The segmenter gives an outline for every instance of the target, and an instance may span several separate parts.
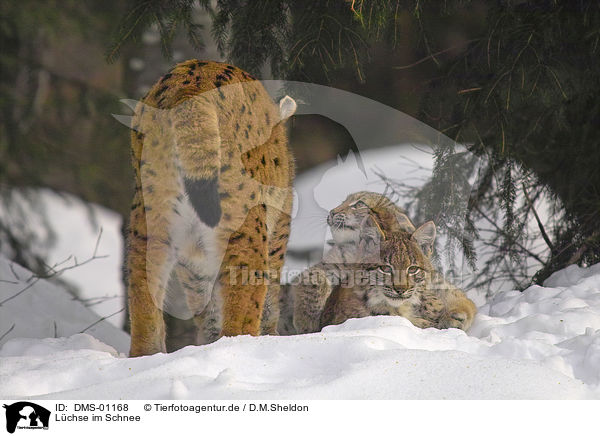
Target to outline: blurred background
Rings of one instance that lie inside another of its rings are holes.
[[[75,264],[102,254],[103,243],[113,251],[105,268],[74,273],[66,285],[90,306],[111,300],[106,316],[122,305],[122,292],[105,288],[121,286],[122,239],[119,234],[129,212],[133,182],[129,151],[129,132],[110,115],[127,112],[119,98],[141,99],[153,83],[177,62],[192,58],[230,62],[262,79],[294,80],[326,85],[375,100],[420,120],[463,146],[430,149],[429,177],[412,186],[391,170],[378,175],[390,195],[396,195],[416,223],[433,219],[448,245],[458,246],[473,271],[468,287],[484,289],[489,296],[506,284],[518,290],[548,277],[552,272],[571,264],[588,265],[600,261],[600,14],[598,1],[467,1],[422,2],[417,0],[193,0],[61,1],[7,0],[0,4],[0,254],[41,276],[64,281],[68,274],[54,274],[62,261],[76,255]],[[297,115],[290,121],[290,138],[299,177],[322,164],[329,168],[356,147],[346,127],[318,115]],[[92,281],[100,290],[86,293],[81,289]],[[303,248],[291,249],[291,257],[308,255]],[[113,319],[123,322],[122,312]],[[461,179],[470,183],[449,183]]]

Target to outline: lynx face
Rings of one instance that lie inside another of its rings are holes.
[[[415,231],[412,235],[407,232],[399,232],[392,235],[381,245],[380,257],[381,261],[379,265],[365,265],[370,272],[370,280],[366,294],[367,304],[372,307],[380,305],[390,305],[397,308],[412,298],[420,298],[421,294],[431,288],[434,271],[433,267],[428,257],[425,253],[430,251],[435,237],[435,226],[432,222],[428,222]]]
[[[399,230],[404,230],[412,233],[415,229],[411,222],[401,209],[385,196],[374,192],[361,191],[348,196],[344,202],[332,210],[328,216],[327,222],[330,227],[335,245],[342,245],[350,243],[356,244],[362,239],[386,239],[388,235]]]
[[[369,216],[370,208],[361,200],[348,204],[344,203],[331,211],[327,219],[327,222],[331,229],[334,241],[338,244],[355,243],[359,241],[361,230],[365,224]]]

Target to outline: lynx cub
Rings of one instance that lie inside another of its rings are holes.
[[[396,315],[405,317],[418,327],[455,328],[467,330],[472,323],[476,310],[475,306],[462,291],[444,280],[442,276],[435,271],[423,249],[429,250],[435,235],[435,225],[430,221],[411,234],[407,232],[399,232],[386,239],[381,245],[381,250],[374,259],[381,261],[370,263],[371,258],[375,253],[363,253],[363,262],[354,269],[362,273],[362,277],[354,277],[353,287],[338,287],[330,294],[319,320],[319,328],[332,324],[339,324],[350,318],[378,315]]]
[[[348,196],[344,202],[330,212],[327,221],[331,229],[334,244],[324,257],[322,261],[301,273],[290,287],[290,293],[294,301],[293,316],[294,327],[297,333],[318,332],[320,325],[319,319],[327,301],[336,284],[345,279],[345,271],[360,261],[359,248],[361,244],[376,244],[393,234],[402,231],[414,232],[414,225],[401,209],[385,196],[374,192],[361,191]]]
[[[291,97],[284,97],[277,107],[262,85],[246,72],[228,64],[190,60],[177,65],[157,82],[138,106],[132,122],[132,149],[136,186],[130,218],[127,255],[128,289],[131,319],[131,357],[165,352],[165,330],[163,318],[163,305],[169,281],[172,274],[183,290],[199,331],[198,344],[215,341],[221,335],[260,334],[263,309],[268,287],[271,295],[279,295],[279,280],[244,285],[238,273],[241,268],[280,274],[288,238],[292,198],[291,186],[294,170],[293,160],[287,145],[284,122],[297,108]],[[271,317],[277,317],[276,308],[271,308]]]

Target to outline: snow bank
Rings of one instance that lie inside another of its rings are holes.
[[[31,272],[5,259],[0,256],[0,330],[0,345],[12,338],[34,338],[67,337],[85,330],[88,333],[121,352],[129,351],[129,338],[127,334],[106,321],[99,321],[100,317],[63,289],[45,280],[35,278]],[[6,355],[6,348],[10,344],[5,344],[0,350],[0,356]],[[36,342],[27,341],[32,346]],[[15,347],[14,343],[9,347]]]
[[[371,319],[358,320],[338,331],[292,337],[272,337],[258,338],[244,337],[226,338],[206,347],[188,347],[170,355],[158,355],[133,359],[121,359],[101,350],[64,351],[44,356],[10,357],[4,359],[3,369],[0,373],[0,397],[10,397],[106,399],[113,398],[146,399],[327,399],[464,399],[468,398],[491,399],[529,398],[536,399],[590,398],[592,394],[583,383],[531,362],[511,360],[497,357],[491,358],[443,348],[460,341],[453,332],[443,334],[441,343],[426,341],[428,347],[442,346],[440,350],[406,349],[402,342],[414,342],[418,332],[402,318]],[[50,374],[66,374],[60,378]],[[63,344],[56,344],[62,351]]]
[[[326,327],[321,333],[283,337],[225,337],[209,346],[187,347],[174,353],[130,359],[117,355],[113,349],[86,335],[55,339],[11,339],[0,348],[0,398],[88,399],[463,399],[600,399],[600,264],[589,268],[568,268],[550,277],[544,287],[533,286],[523,292],[502,292],[481,308],[470,331],[418,329],[401,317],[373,317],[350,320],[341,325]]]
[[[122,220],[119,214],[101,206],[83,201],[75,196],[46,189],[12,189],[11,193],[14,202],[23,210],[21,214],[15,214],[10,210],[3,210],[0,203],[0,214],[5,224],[37,235],[33,244],[33,251],[41,255],[49,265],[61,264],[59,269],[73,264],[75,258],[81,263],[91,257],[97,244],[97,258],[86,264],[60,273],[60,278],[71,286],[85,305],[102,317],[109,317],[108,321],[120,329],[124,325],[125,317],[124,311],[118,312],[124,307],[124,287],[122,279],[123,249],[123,239],[121,233]]]
[[[61,277],[77,286],[78,295],[92,311],[103,317],[110,316],[107,320],[116,327],[122,328],[125,321],[125,311],[117,312],[124,307],[125,293],[122,277],[123,251],[123,240],[121,232],[122,218],[118,213],[95,204],[87,203],[73,196],[66,194],[59,195],[49,190],[41,190],[40,195],[45,203],[49,222],[56,235],[56,243],[49,251],[48,261],[51,265],[64,260],[70,256],[76,257],[80,262],[90,258],[102,229],[97,253],[100,257],[85,265],[66,271]]]

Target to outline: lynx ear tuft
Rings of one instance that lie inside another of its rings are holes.
[[[280,118],[282,121],[287,119],[295,113],[297,108],[297,105],[294,99],[287,95],[279,101],[280,112]]]
[[[418,243],[421,248],[426,256],[430,256],[432,254],[433,250],[436,233],[436,229],[435,225],[433,221],[429,221],[422,225],[413,233],[412,238],[414,240]]]

